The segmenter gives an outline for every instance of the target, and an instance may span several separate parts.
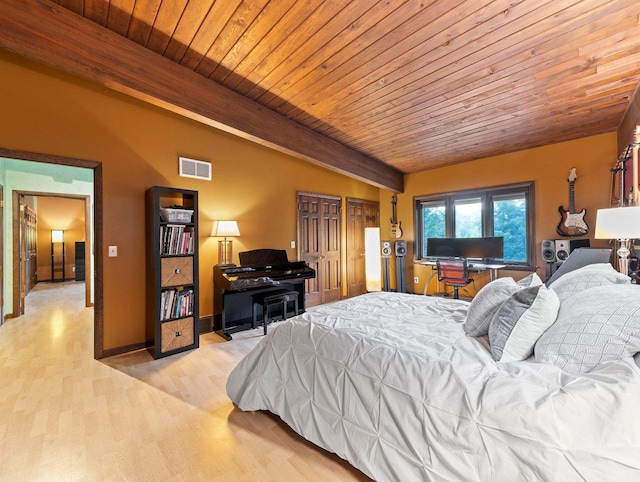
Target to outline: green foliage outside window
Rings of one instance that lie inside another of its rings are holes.
[[[416,232],[422,232],[422,239],[417,240],[419,251],[422,257],[427,257],[427,238],[458,237],[462,238],[496,236],[502,236],[504,240],[504,249],[502,261],[512,264],[534,265],[534,256],[531,247],[532,240],[527,239],[530,233],[528,224],[533,222],[532,202],[533,198],[533,182],[481,190],[467,191],[438,196],[431,196],[421,199],[416,197],[416,209],[419,210],[417,218],[421,225],[416,227]]]
[[[526,217],[526,203],[524,199],[511,200],[507,199],[506,200],[494,201],[493,219],[494,225],[494,236],[504,236],[504,259],[509,261],[526,262],[527,258],[527,240]]]

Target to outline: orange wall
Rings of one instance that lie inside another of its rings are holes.
[[[75,279],[75,273],[73,269],[75,265],[75,241],[85,241],[85,202],[81,200],[39,196],[35,200],[37,216],[37,248],[38,270],[38,281],[51,281],[51,229],[64,229],[65,263],[65,279],[70,280]],[[57,280],[61,279],[61,273],[56,273]]]
[[[264,247],[287,249],[290,259],[296,259],[296,250],[290,248],[290,242],[296,239],[296,190],[378,200],[379,190],[366,184],[260,146],[121,95],[40,66],[0,50],[0,91],[12,93],[4,96],[0,121],[0,147],[97,161],[103,164],[104,222],[103,248],[106,257],[108,245],[118,245],[118,258],[104,257],[104,348],[108,350],[144,342],[145,247],[144,191],[153,184],[199,190],[200,216],[200,314],[204,317],[213,313],[212,266],[217,263],[217,240],[209,237],[214,219],[234,219],[238,221],[241,237],[234,239],[234,261],[239,251]],[[183,156],[213,162],[213,182],[178,177],[178,156]]]
[[[540,244],[543,239],[561,239],[556,233],[556,227],[560,220],[558,209],[560,205],[568,209],[568,188],[567,175],[570,168],[575,166],[578,178],[575,183],[575,211],[588,210],[585,219],[590,229],[591,246],[607,246],[607,241],[593,240],[597,208],[609,207],[611,175],[610,170],[616,163],[616,133],[611,133],[484,159],[463,164],[407,175],[405,181],[405,193],[398,195],[398,217],[402,222],[404,237],[407,241],[411,260],[414,252],[413,199],[416,196],[535,180],[535,230],[538,273],[544,280],[545,266],[540,254]],[[430,275],[430,268],[412,264],[409,260],[407,274],[407,289],[422,292],[426,281]],[[381,220],[390,218],[391,208],[390,200],[392,193],[384,191],[381,195]],[[500,272],[504,275],[513,275],[515,279],[525,276],[527,272]],[[487,281],[487,276],[480,276],[478,287]],[[418,285],[413,285],[414,275],[420,278]]]
[[[286,248],[292,260],[297,253],[288,246],[296,237],[296,191],[307,191],[381,201],[382,239],[389,238],[385,230],[391,213],[391,193],[295,159],[110,91],[40,66],[0,50],[0,90],[12,94],[4,98],[0,127],[0,147],[99,161],[103,164],[104,188],[104,253],[109,245],[118,245],[118,258],[104,258],[104,349],[111,349],[144,342],[144,190],[150,186],[161,185],[198,190],[200,197],[200,312],[203,317],[213,312],[212,267],[217,261],[217,239],[208,238],[214,219],[237,219],[242,236],[234,240],[234,260],[240,251],[262,247]],[[577,167],[576,209],[587,208],[587,221],[593,233],[596,209],[608,205],[611,169],[617,157],[615,133],[480,160],[406,176],[406,191],[398,196],[398,212],[409,248],[407,271],[408,288],[421,292],[428,276],[427,268],[413,265],[413,196],[532,180],[536,181],[536,253],[542,239],[557,239],[558,207],[568,203],[567,171],[571,167]],[[213,182],[177,177],[178,155],[213,162]],[[538,255],[538,273],[544,277],[544,265]],[[420,277],[420,283],[413,285],[413,275]]]

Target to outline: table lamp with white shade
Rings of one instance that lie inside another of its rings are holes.
[[[597,212],[595,235],[595,239],[615,239],[619,241],[620,246],[617,252],[619,257],[618,262],[618,270],[627,276],[629,272],[629,241],[632,239],[640,239],[640,206],[630,206],[628,207],[623,207],[600,209]]]
[[[213,237],[223,237],[224,239],[219,241],[219,265],[223,266],[231,264],[232,258],[232,241],[227,239],[227,237],[235,237],[240,236],[240,234],[237,222],[233,220],[218,220],[220,221],[215,221],[211,235]]]

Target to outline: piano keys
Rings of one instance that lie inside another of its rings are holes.
[[[256,294],[285,289],[298,291],[298,314],[305,311],[305,279],[315,278],[315,271],[302,261],[286,262],[286,251],[282,259],[282,250],[257,250],[240,254],[241,263],[254,260],[259,260],[265,264],[243,264],[239,266],[214,266],[213,286],[214,290],[214,329],[228,340],[232,340],[231,333],[252,328],[252,296]],[[251,257],[246,254],[260,253],[259,257]],[[268,263],[274,259],[277,263]],[[269,252],[274,252],[271,257]]]

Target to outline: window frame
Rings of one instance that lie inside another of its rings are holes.
[[[519,262],[507,261],[500,264],[506,264],[509,269],[535,269],[536,264],[535,211],[535,181],[527,181],[527,182],[478,188],[425,195],[414,196],[414,227],[415,231],[414,261],[418,262],[428,259],[423,253],[424,244],[426,241],[423,237],[423,229],[422,206],[426,204],[445,204],[445,237],[455,237],[455,202],[476,199],[481,199],[482,236],[493,236],[493,198],[511,195],[524,195],[526,202],[526,240],[527,246],[526,253],[527,261]]]

